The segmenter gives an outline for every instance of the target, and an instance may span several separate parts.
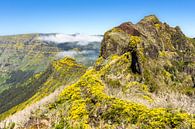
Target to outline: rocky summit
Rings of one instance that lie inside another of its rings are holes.
[[[136,24],[129,22],[124,23],[116,27],[105,33],[103,41],[101,47],[101,55],[105,59],[114,54],[118,55],[122,55],[129,52],[131,60],[131,69],[134,73],[138,73],[142,76],[143,82],[146,82],[147,76],[151,76],[151,79],[156,82],[151,85],[154,89],[154,85],[161,87],[159,81],[162,80],[162,85],[169,85],[167,86],[176,85],[181,85],[185,87],[195,87],[195,39],[189,38],[184,35],[179,27],[174,28],[165,23],[160,22],[156,16],[151,15],[146,17]],[[171,74],[168,82],[165,82],[164,78],[162,78],[163,73]],[[186,77],[189,79],[184,83]],[[192,92],[188,94],[193,94]],[[178,84],[174,83],[178,82]]]
[[[89,129],[93,128],[110,129],[157,129],[155,128],[169,129],[173,128],[180,129],[191,129],[195,128],[195,39],[185,36],[179,27],[171,27],[166,23],[162,23],[155,15],[151,15],[144,18],[136,24],[129,22],[124,23],[106,32],[101,45],[100,55],[95,64],[86,70],[82,65],[76,63],[73,59],[67,58],[59,60],[52,63],[53,69],[51,76],[48,75],[47,80],[41,83],[45,85],[39,87],[42,89],[40,93],[44,93],[44,86],[49,85],[50,90],[56,83],[63,86],[54,100],[40,105],[40,102],[53,98],[48,96],[40,98],[36,101],[30,101],[38,96],[34,96],[25,103],[25,102],[0,115],[2,121],[0,125],[5,127],[20,128],[41,128],[45,129],[52,128],[61,129],[65,128],[76,129]],[[72,82],[67,84],[68,77],[78,74]],[[40,74],[37,79],[41,78],[45,75]],[[29,107],[38,107],[30,110]],[[68,70],[73,68],[73,73]],[[25,115],[24,119],[20,118]],[[65,77],[66,81],[62,81]]]

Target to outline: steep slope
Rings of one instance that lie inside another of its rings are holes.
[[[0,94],[4,90],[25,80],[32,75],[45,70],[49,64],[52,60],[62,58],[66,56],[70,56],[71,57],[76,58],[77,61],[82,63],[88,66],[92,65],[99,54],[101,36],[88,36],[79,34],[75,35],[55,34],[23,34],[25,35],[4,36],[0,36],[0,70],[2,74],[0,76]],[[83,58],[84,56],[89,58]]]
[[[24,80],[30,76],[34,73],[37,73],[46,69],[48,64],[55,58],[62,58],[65,56],[70,56],[77,59],[78,62],[84,63],[89,66],[92,65],[99,54],[100,42],[103,36],[90,36],[78,34],[73,35],[57,34],[23,34],[25,35],[4,36],[0,36],[0,69],[1,73],[0,80],[0,92],[7,88],[2,85],[7,84],[15,84]],[[85,56],[90,59],[83,60],[82,57]]]
[[[57,34],[23,34],[25,35],[4,36],[0,36],[0,73],[1,71],[0,78],[0,113],[4,112],[16,105],[30,98],[34,94],[35,94],[37,90],[40,86],[41,81],[48,77],[49,73],[45,73],[45,77],[40,79],[35,86],[34,82],[28,80],[33,80],[35,76],[41,72],[44,72],[52,61],[63,58],[66,56],[69,56],[74,58],[79,62],[87,66],[91,66],[95,61],[99,54],[98,50],[99,50],[100,46],[100,42],[101,36],[86,36],[78,34],[76,35],[62,35],[66,37],[60,42],[56,42],[62,38],[56,37],[55,41],[45,40],[44,41],[43,37],[50,37],[54,35],[59,35]],[[79,45],[81,41],[83,44]],[[76,38],[79,36],[81,38]],[[82,57],[85,56],[85,58]]]
[[[40,109],[33,111],[26,121],[13,121],[9,126],[16,124],[16,127],[25,128],[54,128],[58,129],[69,128],[133,128],[149,129],[160,128],[164,129],[177,128],[195,128],[195,96],[194,81],[195,73],[194,67],[195,61],[195,40],[190,38],[186,37],[178,27],[173,28],[164,23],[160,22],[157,17],[152,15],[146,17],[136,24],[128,22],[112,29],[105,33],[101,46],[101,51],[100,56],[95,65],[87,70],[85,74],[76,82],[64,88],[62,92],[57,97],[56,101],[45,105]]]
[[[45,70],[50,61],[52,61],[54,58],[55,53],[59,51],[56,47],[47,44],[40,41],[35,41],[35,38],[39,35],[33,34],[31,35],[24,35],[10,36],[6,36],[0,37],[0,69],[1,73],[0,78],[2,78],[0,82],[0,94],[4,90],[12,87],[25,80],[34,74]]]
[[[189,95],[194,95],[194,91],[192,90],[195,85],[195,43],[194,39],[187,38],[181,31],[179,27],[173,28],[169,26],[165,23],[161,23],[155,16],[147,16],[137,24],[127,23],[122,24],[119,26],[114,28],[106,33],[102,45],[101,51],[101,55],[104,59],[113,54],[121,55],[129,51],[132,59],[130,69],[136,76],[139,75],[138,78],[134,79],[131,78],[131,81],[136,81],[141,82],[147,84],[152,92],[157,92],[165,89],[166,87],[180,89],[179,91]]]
[[[6,106],[10,106],[17,105],[8,111],[0,115],[0,120],[4,119],[12,114],[17,112],[32,104],[33,104],[38,101],[54,92],[57,89],[59,89],[59,87],[63,87],[76,81],[79,77],[83,75],[86,69],[85,67],[81,65],[76,63],[76,61],[70,58],[64,58],[58,61],[55,61],[49,66],[45,72],[37,74],[25,82],[25,85],[28,84],[25,87],[21,86],[14,90],[15,91],[19,92],[13,95],[9,94],[9,92],[3,96],[1,106],[2,109],[7,109],[8,107]]]

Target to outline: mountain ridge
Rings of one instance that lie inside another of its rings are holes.
[[[165,23],[160,22],[156,16],[151,15],[144,18],[136,24],[129,22],[124,23],[106,32],[101,45],[100,55],[93,66],[88,68],[78,80],[71,84],[65,87],[57,97],[56,101],[44,106],[44,109],[39,109],[35,111],[26,119],[25,124],[19,125],[20,122],[14,123],[14,120],[8,125],[23,128],[54,128],[58,129],[69,128],[136,128],[146,129],[159,128],[165,129],[176,128],[195,128],[195,99],[194,101],[195,93],[194,85],[195,63],[195,40],[191,38],[186,37],[178,27],[174,28]],[[68,76],[63,74],[62,78]],[[59,71],[60,73],[64,71]]]
[[[98,57],[100,44],[99,42],[92,42],[90,41],[85,44],[81,45],[74,42],[69,42],[57,44],[53,42],[49,42],[38,40],[39,34],[22,34],[24,35],[4,36],[0,36],[0,73],[1,71],[0,78],[0,114],[28,99],[34,94],[40,86],[40,84],[33,86],[36,84],[31,85],[29,80],[35,77],[35,75],[43,73],[48,70],[49,71],[48,67],[49,67],[51,62],[58,60],[66,56],[73,57],[79,62],[81,62],[88,67],[92,65],[95,61],[96,57]]]

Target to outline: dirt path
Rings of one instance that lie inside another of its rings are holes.
[[[49,95],[45,97],[39,101],[27,107],[21,111],[20,111],[9,117],[4,120],[5,121],[0,122],[0,129],[3,129],[6,123],[7,124],[13,122],[17,125],[14,126],[17,127],[21,125],[25,125],[23,124],[26,123],[29,119],[32,113],[33,112],[37,110],[38,109],[43,109],[45,105],[47,105],[56,101],[60,92],[64,89],[65,86],[61,86],[61,87],[57,89],[52,93]]]

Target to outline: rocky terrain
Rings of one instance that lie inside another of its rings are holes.
[[[191,129],[195,128],[195,40],[184,35],[179,27],[171,27],[166,23],[162,23],[155,15],[151,15],[144,18],[136,24],[129,22],[124,23],[118,26],[113,28],[105,33],[101,45],[99,57],[94,65],[86,69],[83,65],[70,58],[65,58],[54,62],[41,74],[35,75],[35,81],[31,81],[32,86],[39,86],[40,88],[33,97],[28,100],[21,103],[10,110],[0,115],[1,123],[1,127],[14,128],[41,128],[45,129],[52,128],[60,129],[67,128],[84,128],[88,129],[92,128],[139,129],[153,129],[157,128],[168,129],[174,128],[181,129]],[[54,100],[47,96],[54,91],[60,94],[54,96]],[[36,107],[34,110],[29,110],[31,106]],[[24,115],[24,119],[15,119]],[[61,89],[56,91],[53,87],[57,87]],[[46,102],[47,97],[52,100]],[[49,94],[44,95],[40,97],[45,92]],[[41,84],[37,83],[41,79]],[[48,92],[49,89],[53,89]]]

